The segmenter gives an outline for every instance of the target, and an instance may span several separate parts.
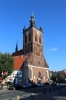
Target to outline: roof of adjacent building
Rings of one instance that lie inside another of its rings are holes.
[[[14,70],[18,70],[22,69],[24,62],[26,59],[26,58],[30,57],[28,56],[22,57],[22,58],[18,56],[13,56],[14,60],[14,67],[13,65]]]
[[[23,55],[23,49],[20,50],[16,52],[12,53],[12,56],[19,56]]]
[[[23,58],[15,57],[14,58],[14,67],[13,65],[14,70],[20,70],[21,69],[23,64],[25,60],[24,56]]]

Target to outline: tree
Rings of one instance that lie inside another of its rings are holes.
[[[8,75],[10,75],[13,70],[14,60],[15,59],[11,56],[12,55],[8,53],[2,54],[0,51],[0,76],[3,70],[4,73],[4,71],[8,72]]]
[[[57,75],[56,74],[52,72],[51,79],[55,81],[56,81],[57,77]]]

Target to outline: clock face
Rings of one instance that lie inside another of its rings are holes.
[[[29,33],[29,31],[27,31],[26,34],[27,36]]]

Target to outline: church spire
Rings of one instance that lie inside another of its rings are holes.
[[[30,21],[30,27],[36,27],[35,22],[35,20],[33,12],[32,13]]]
[[[18,50],[18,42],[17,40],[15,51],[16,53]]]

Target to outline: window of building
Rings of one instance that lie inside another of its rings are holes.
[[[25,45],[25,55],[27,52],[27,45]]]
[[[25,43],[27,43],[27,36],[25,36]]]
[[[35,36],[35,40],[37,43],[37,36]]]
[[[28,44],[28,54],[29,52],[29,45],[31,44]]]
[[[32,52],[32,43],[30,43],[30,52]]]
[[[41,57],[41,53],[42,53],[40,48],[40,55]]]
[[[31,34],[29,34],[29,43],[31,40]]]
[[[32,51],[32,41],[31,43],[31,53]]]
[[[38,60],[38,65],[40,65],[40,62]]]
[[[41,43],[41,38],[39,38],[39,43]]]
[[[32,79],[32,68],[30,68],[30,79]]]
[[[38,78],[41,78],[41,72],[38,72]]]

